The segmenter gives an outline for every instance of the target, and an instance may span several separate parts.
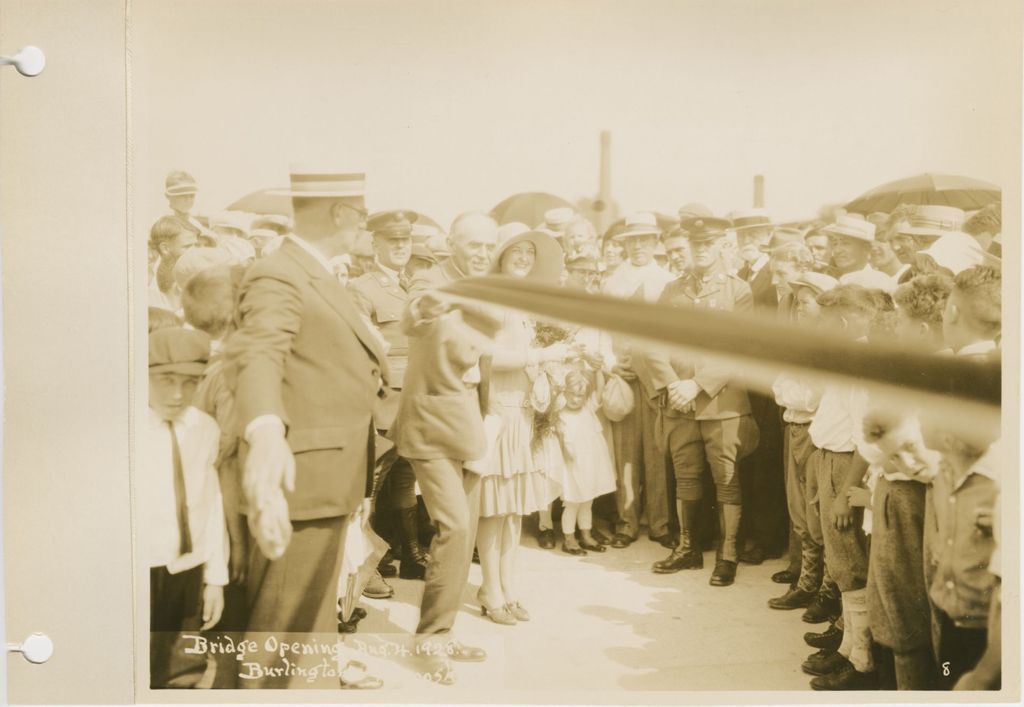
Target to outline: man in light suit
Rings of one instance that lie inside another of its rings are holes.
[[[248,572],[250,618],[246,633],[273,632],[283,641],[287,634],[337,633],[337,589],[346,520],[368,500],[367,482],[374,463],[372,413],[386,377],[384,354],[347,292],[330,271],[329,259],[347,252],[365,222],[364,175],[315,173],[293,169],[292,184],[295,231],[277,251],[252,265],[241,282],[238,306],[239,328],[226,345],[236,378],[236,403],[243,456],[243,489],[249,528],[255,541]],[[287,687],[288,676],[241,680],[242,687]],[[346,686],[380,687],[380,680],[367,677]],[[276,662],[277,655],[260,653],[251,660]]]
[[[661,391],[663,440],[671,455],[676,481],[676,494],[681,503],[681,540],[669,557],[654,564],[656,574],[703,568],[703,560],[697,540],[697,517],[703,492],[701,475],[706,465],[710,467],[716,488],[720,535],[720,547],[710,582],[714,587],[733,584],[738,560],[737,538],[741,516],[741,491],[737,463],[757,446],[758,428],[751,415],[747,392],[730,381],[732,370],[714,359],[672,357],[656,352],[647,357],[654,387]],[[720,243],[729,224],[727,220],[708,217],[698,217],[682,221],[682,228],[690,241],[693,263],[691,269],[665,287],[658,302],[675,307],[692,307],[727,311],[750,312],[753,306],[750,287],[740,279],[727,273],[719,256]]]
[[[431,544],[417,634],[426,649],[424,656],[464,661],[482,661],[486,656],[482,649],[466,646],[446,636],[453,627],[470,568],[480,506],[480,477],[464,465],[485,456],[486,447],[480,399],[487,382],[481,374],[480,359],[488,338],[496,332],[501,323],[485,309],[466,305],[450,306],[434,293],[437,288],[464,277],[486,275],[497,243],[497,224],[487,215],[471,212],[455,218],[449,239],[452,257],[443,263],[414,273],[402,327],[409,337],[408,363],[399,410],[391,435],[400,456],[410,461],[428,512],[438,530]],[[451,671],[443,667],[436,679],[447,684],[455,681]]]

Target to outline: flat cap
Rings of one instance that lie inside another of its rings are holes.
[[[149,336],[149,351],[148,356],[150,373],[176,373],[185,375],[200,376],[205,370],[210,356],[210,337],[203,332],[176,327],[155,330]]]

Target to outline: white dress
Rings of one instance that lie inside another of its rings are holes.
[[[595,411],[597,404],[592,394],[586,404],[578,410],[563,409],[560,414],[565,450],[564,476],[561,480],[562,500],[569,503],[583,503],[616,490],[616,479],[603,427]]]

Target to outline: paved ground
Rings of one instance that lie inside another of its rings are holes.
[[[430,687],[448,691],[449,697],[478,688],[511,690],[544,690],[555,701],[558,691],[596,691],[613,700],[618,691],[767,690],[808,690],[808,679],[798,665],[811,652],[800,638],[807,629],[824,630],[801,622],[799,613],[768,610],[765,602],[785,589],[771,582],[770,575],[783,567],[784,560],[771,560],[759,566],[740,565],[736,584],[725,589],[708,585],[714,553],[705,553],[705,570],[655,576],[648,567],[668,551],[645,538],[626,549],[576,558],[555,550],[539,550],[533,537],[524,537],[519,560],[520,600],[532,613],[532,621],[511,627],[497,625],[480,616],[475,596],[480,580],[480,568],[474,564],[455,632],[463,642],[487,647],[491,658],[483,664],[459,664],[458,687]],[[423,583],[393,579],[396,595],[390,600],[363,600],[369,614],[347,645],[371,652],[378,635],[400,636],[414,630]],[[385,678],[388,688],[412,688],[419,682],[408,663],[367,656],[372,672]]]

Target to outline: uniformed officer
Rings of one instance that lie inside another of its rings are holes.
[[[391,394],[380,401],[374,415],[376,428],[383,434],[391,428],[397,414],[408,358],[408,338],[401,330],[401,318],[409,298],[405,270],[412,255],[412,225],[419,217],[414,211],[385,211],[368,218],[367,229],[372,235],[373,260],[366,272],[350,281],[349,288],[358,307],[372,321],[389,345],[387,353],[388,367],[392,374],[390,381]],[[397,459],[385,473],[386,497],[376,510],[382,517],[391,505],[397,511],[402,548],[399,574],[402,579],[423,579],[428,558],[419,542],[415,480],[411,467],[405,459]]]
[[[746,391],[731,382],[732,370],[721,362],[701,357],[679,358],[653,353],[648,358],[652,379],[660,392],[662,439],[673,461],[677,497],[682,501],[681,540],[668,558],[653,565],[654,572],[666,573],[703,567],[703,558],[697,540],[697,522],[703,490],[701,475],[706,466],[710,466],[716,489],[720,535],[720,547],[710,583],[717,587],[733,583],[738,559],[737,538],[741,515],[741,494],[737,462],[757,446],[758,429],[750,414],[750,407]],[[726,272],[719,253],[721,240],[730,224],[728,220],[709,217],[685,219],[681,226],[690,241],[692,265],[686,273],[666,286],[658,302],[675,307],[697,307],[727,311],[750,312],[752,308],[751,288],[740,279]]]
[[[200,246],[214,247],[217,243],[216,236],[197,217],[191,214],[198,191],[197,183],[192,175],[184,171],[177,170],[169,173],[165,180],[165,195],[174,217],[180,222],[183,228],[194,233]]]

